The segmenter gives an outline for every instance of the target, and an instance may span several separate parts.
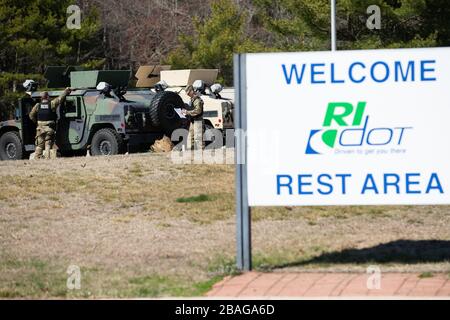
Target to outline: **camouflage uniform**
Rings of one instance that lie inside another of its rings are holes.
[[[191,119],[191,123],[189,128],[188,143],[188,149],[200,150],[204,148],[203,135],[203,128],[204,124],[203,117],[203,106],[204,102],[198,95],[194,95],[191,99],[191,103],[193,107],[193,110],[187,110],[186,113]]]
[[[64,101],[66,96],[71,92],[67,88],[59,97],[51,101],[47,99],[43,99],[33,107],[29,115],[30,119],[34,122],[37,123],[35,145],[36,145],[35,154],[35,159],[43,158],[43,153],[46,149],[45,158],[50,159],[51,151],[54,149],[56,124],[57,119],[56,110]]]

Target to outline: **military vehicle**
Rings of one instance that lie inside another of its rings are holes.
[[[193,85],[196,92],[200,95],[204,102],[204,112],[205,130],[212,129],[217,129],[223,131],[234,127],[233,116],[234,104],[232,99],[221,97],[222,88],[220,85],[214,84],[217,79],[218,69],[198,69],[176,70],[169,70],[171,66],[164,66],[154,65],[152,66],[141,66],[136,73],[137,82],[136,88],[147,88],[147,90],[135,91],[129,91],[126,96],[137,100],[142,99],[146,99],[146,93],[151,97],[152,90],[148,90],[153,87],[155,91],[170,91],[178,93],[186,104],[190,104],[190,99],[183,89],[188,85]],[[233,91],[228,89],[227,96],[233,96]]]
[[[69,86],[75,89],[66,99],[64,104],[58,109],[56,144],[61,155],[82,154],[89,150],[93,156],[102,155],[112,155],[124,152],[132,146],[143,146],[148,147],[156,140],[178,128],[189,126],[179,115],[176,109],[185,106],[180,96],[173,92],[153,92],[149,94],[148,99],[136,101],[125,97],[126,90],[132,71],[77,71],[73,68],[68,68],[63,73],[61,66],[47,69],[46,76],[49,82],[48,86],[61,88]],[[40,92],[28,92],[27,96],[19,100],[16,109],[14,119],[0,122],[0,160],[15,160],[24,158],[34,151],[35,143],[36,126],[29,118],[29,113],[34,105],[40,101]],[[49,91],[50,98],[54,98],[60,95],[63,91]]]

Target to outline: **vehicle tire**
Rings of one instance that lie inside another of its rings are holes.
[[[122,152],[123,148],[123,140],[121,136],[114,130],[110,128],[105,128],[97,131],[94,135],[92,139],[91,146],[91,152],[92,156],[103,156],[116,155]]]
[[[214,130],[214,127],[208,122],[206,122],[204,126],[205,132],[208,130]]]
[[[7,132],[0,137],[0,160],[17,160],[22,159],[23,155],[23,146],[22,142],[18,133],[14,131],[9,131],[11,132]]]
[[[166,135],[170,137],[173,131],[183,126],[183,122],[174,109],[177,108],[183,108],[184,104],[181,98],[177,93],[169,91],[164,91],[162,92],[158,92],[153,98],[150,105],[150,116],[153,126],[162,130]]]
[[[214,127],[208,122],[206,122],[204,126],[204,130],[203,135],[205,140],[206,138],[206,132],[209,131],[214,130]],[[215,141],[215,137],[212,137],[212,139],[204,141],[205,145],[206,147]]]

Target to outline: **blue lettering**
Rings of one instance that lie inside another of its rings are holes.
[[[439,190],[439,191],[442,195],[444,192],[440,182],[437,174],[435,173],[433,173],[430,178],[430,180],[427,187],[426,191],[427,195],[432,189],[436,189]],[[437,183],[435,184],[437,185],[433,185],[433,182]]]
[[[361,146],[363,143],[365,132],[368,124],[369,116],[367,116],[364,124],[363,128],[359,128],[355,129],[352,128],[343,130],[339,138],[339,144],[342,146]],[[362,131],[361,139],[359,143],[358,144],[352,143],[348,143],[344,144],[343,140],[344,134],[348,132],[352,132],[353,131]]]
[[[371,78],[376,82],[380,83],[386,81],[388,78],[390,73],[389,68],[389,67],[386,63],[382,61],[378,61],[372,65],[370,72],[371,74]],[[385,74],[384,78],[380,79],[377,79],[375,76],[375,68],[379,65],[383,65],[385,69]]]
[[[299,76],[297,71],[297,67],[295,64],[291,65],[291,69],[288,77],[286,67],[283,63],[282,66],[282,67],[286,82],[288,85],[291,84],[293,74],[295,74],[295,77],[297,84],[301,84],[302,82],[303,77],[306,65],[302,63],[302,67],[300,76]]]
[[[403,72],[402,66],[400,61],[395,61],[395,81],[398,82],[399,76],[400,75],[403,81],[407,81],[409,73],[410,73],[411,70],[411,81],[413,82],[415,81],[414,70],[414,61],[409,61],[408,64],[405,75]]]
[[[356,80],[353,76],[353,68],[358,65],[359,66],[360,66],[364,69],[365,69],[365,65],[361,62],[355,62],[351,64],[349,68],[349,77],[352,82],[356,83],[360,83],[364,81],[366,77],[367,76],[363,76],[358,80]]]
[[[356,83],[362,83],[370,79],[376,83],[383,83],[389,80],[397,82],[410,82],[421,81],[437,81],[436,70],[436,60],[407,60],[385,61],[382,60],[368,63],[360,61],[351,62],[346,70],[347,73],[337,74],[344,66],[340,65],[335,62],[328,63],[322,62],[317,63],[281,64],[284,79],[287,85],[308,83],[313,84],[324,84],[328,83],[335,84],[340,84],[349,82]]]
[[[375,182],[373,177],[372,174],[368,174],[366,177],[361,194],[365,194],[366,190],[372,190],[377,194],[379,193]],[[369,184],[370,181],[370,186]]]
[[[325,83],[325,81],[323,80],[316,80],[315,77],[317,75],[323,75],[324,73],[324,71],[318,71],[317,72],[316,67],[323,67],[326,65],[322,63],[319,64],[311,64],[311,82],[312,84],[321,83]]]
[[[419,181],[411,181],[411,178],[414,177],[420,177],[420,174],[418,173],[408,173],[404,176],[406,176],[406,193],[409,194],[419,194],[422,192],[419,190],[411,190],[411,186],[414,185],[419,185]]]
[[[398,194],[400,193],[400,188],[398,184],[399,184],[400,178],[397,174],[384,174],[384,193],[387,194],[388,192],[388,186],[392,186],[395,187],[397,195]],[[394,178],[394,181],[388,181],[390,177]]]
[[[399,135],[398,145],[400,145],[402,141],[403,135],[405,129],[413,129],[413,127],[397,127],[393,129],[401,129],[400,136]]]
[[[293,195],[295,193],[299,195],[310,195],[317,194],[324,195],[329,195],[340,192],[339,181],[341,184],[341,191],[343,195],[347,194],[347,183],[352,174],[333,174],[323,173],[318,175],[308,174],[298,174],[295,182],[294,176],[287,174],[280,174],[276,175],[277,191],[277,195]],[[421,173],[404,173],[405,181],[403,185],[403,176],[396,173],[383,173],[381,182],[381,175],[379,183],[383,186],[377,184],[374,174],[367,172],[361,190],[361,195],[370,194],[377,195],[381,193],[388,194],[428,194],[433,192],[444,194],[444,189],[437,173],[431,173],[426,188],[421,188]],[[298,186],[294,186],[297,181]]]
[[[347,177],[351,177],[351,174],[336,174],[337,179],[338,178],[341,178],[342,192],[342,194],[346,194],[346,179]]]
[[[318,176],[318,183],[319,185],[327,187],[327,191],[323,191],[319,188],[318,187],[318,192],[323,195],[328,195],[332,193],[333,192],[333,188],[332,184],[325,182],[324,182],[322,178],[327,178],[329,181],[333,179],[332,178],[330,175],[326,174],[322,174]]]
[[[393,135],[393,130],[389,128],[374,128],[369,131],[367,137],[367,144],[370,145],[386,145],[390,143],[392,139]],[[387,138],[386,142],[382,142],[374,143],[369,141],[370,138],[372,133],[378,131],[388,131],[388,140]]]
[[[421,81],[436,81],[436,77],[426,77],[425,73],[428,72],[433,72],[436,70],[433,68],[426,68],[426,64],[434,64],[437,62],[434,60],[423,60],[425,61],[421,61]]]
[[[293,181],[292,177],[289,175],[277,175],[277,195],[280,195],[281,193],[281,187],[287,187],[289,191],[289,195],[292,195],[292,187],[291,185]],[[283,183],[282,184],[281,179],[287,179],[288,181]]]
[[[301,180],[304,178],[312,178],[312,175],[308,174],[310,175],[298,175],[298,191],[299,195],[310,195],[314,193],[311,191],[303,191],[302,187],[305,186],[309,186],[313,184],[310,182],[305,182]]]
[[[342,80],[339,80],[335,79],[335,64],[333,63],[331,63],[331,83],[343,83],[346,81]]]

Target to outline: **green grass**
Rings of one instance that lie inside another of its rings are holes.
[[[434,277],[434,274],[430,272],[424,272],[420,274],[419,277],[419,278],[423,279],[424,278],[430,278]]]
[[[138,277],[130,279],[129,283],[131,287],[126,294],[130,296],[143,297],[155,297],[171,295],[178,295],[183,292],[183,288],[179,282],[175,280],[165,276],[153,275],[149,275],[151,276]]]
[[[178,198],[177,197],[176,202],[181,203],[195,203],[202,202],[213,201],[213,199],[212,197],[205,194],[201,194],[197,196],[188,197],[184,198]]]
[[[66,280],[65,269],[58,270],[53,266],[43,261],[35,259],[22,260],[8,259],[2,260],[1,265],[1,269],[10,271],[15,277],[9,277],[3,271],[0,283],[0,298],[6,298],[27,297],[31,296],[42,297],[67,297]]]
[[[223,278],[223,276],[217,275],[205,281],[191,283],[187,280],[183,278],[154,275],[147,276],[133,278],[129,280],[130,288],[126,291],[126,295],[130,297],[163,297],[167,296],[186,297],[191,297],[202,296],[211,290],[212,286]]]
[[[207,270],[209,275],[214,277],[219,276],[219,277],[230,276],[235,276],[240,274],[241,272],[237,269],[236,262],[235,258],[230,256],[218,255],[216,257],[212,259],[213,262],[209,264],[208,268]]]
[[[281,266],[299,261],[299,257],[304,255],[297,254],[294,252],[282,251],[276,251],[272,252],[254,252],[252,262],[253,266],[256,271],[269,272],[278,267]]]
[[[212,289],[213,285],[217,283],[223,279],[224,277],[221,275],[217,275],[210,279],[205,281],[201,282],[194,283],[194,292],[197,293],[193,296],[202,296],[204,295]]]
[[[206,280],[198,281],[183,276],[152,274],[138,276],[134,273],[106,270],[98,268],[81,267],[81,290],[67,290],[67,280],[66,267],[53,265],[43,261],[34,259],[22,260],[8,258],[1,260],[0,267],[3,271],[0,280],[0,298],[28,298],[36,297],[43,298],[47,297],[62,298],[90,298],[112,296],[124,298],[147,297],[196,297],[205,295],[215,283],[221,281],[226,274],[224,272],[208,275]]]

